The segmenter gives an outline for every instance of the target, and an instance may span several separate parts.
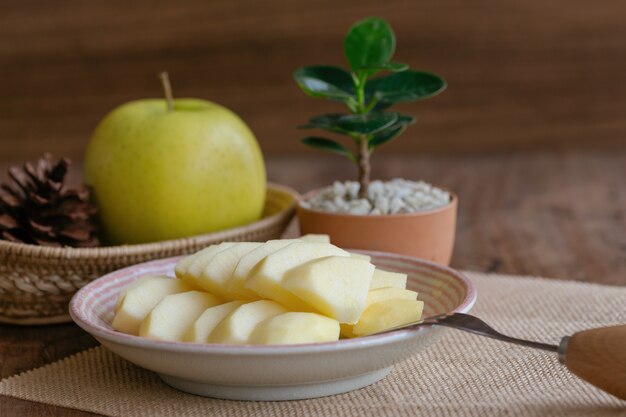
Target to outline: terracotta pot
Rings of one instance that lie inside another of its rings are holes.
[[[297,211],[301,233],[326,234],[330,235],[332,243],[344,248],[362,249],[389,252],[413,256],[432,261],[445,265],[449,265],[451,259],[455,237],[458,197],[450,191],[451,202],[442,208],[413,213],[390,215],[356,215],[338,214],[307,209],[298,204]],[[315,194],[317,190],[304,195],[300,201]]]

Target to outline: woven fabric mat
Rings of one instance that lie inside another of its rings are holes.
[[[389,376],[374,385],[349,393],[319,399],[284,402],[246,402],[217,400],[182,393],[168,387],[154,374],[134,366],[101,347],[91,349],[46,366],[0,381],[0,393],[18,398],[113,416],[133,417],[138,416],[306,416],[518,416],[626,416],[626,404],[571,375],[557,360],[555,355],[527,348],[515,346],[449,329],[439,342],[430,349],[396,366]],[[506,334],[558,344],[561,336],[584,329],[626,322],[626,286],[621,288],[543,279],[468,273],[478,288],[479,299],[473,312]]]

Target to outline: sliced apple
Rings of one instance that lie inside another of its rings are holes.
[[[267,256],[251,271],[246,283],[246,288],[250,289],[265,298],[274,300],[295,311],[313,311],[295,295],[281,287],[282,280],[287,271],[314,259],[330,256],[341,256],[348,257],[349,253],[331,244],[312,243],[297,241]]]
[[[212,256],[205,265],[200,275],[196,280],[197,284],[203,289],[209,292],[220,296],[226,299],[235,299],[239,298],[238,293],[228,290],[226,284],[230,279],[241,257],[263,244],[256,242],[240,242],[219,251]]]
[[[392,299],[400,299],[417,300],[418,293],[414,291],[408,290],[403,288],[391,287],[386,287],[384,288],[379,288],[369,291],[365,303],[365,308],[366,308],[373,304],[377,303],[381,301]]]
[[[281,240],[270,240],[262,244],[257,248],[242,256],[226,285],[228,290],[233,293],[238,295],[240,299],[251,300],[257,300],[261,298],[257,293],[245,287],[246,281],[250,273],[257,264],[267,256],[287,246],[292,243],[298,241],[295,239],[283,239]]]
[[[338,256],[329,256],[312,260],[286,272],[281,283],[282,287],[298,297],[316,310],[343,323],[356,323],[365,308],[365,303],[375,266],[365,260],[352,257]]]
[[[267,319],[259,323],[251,334],[249,340],[250,344],[272,345],[277,344],[296,344],[329,342],[338,340],[339,336],[339,322],[331,318],[316,313],[298,312],[287,312]]]
[[[208,342],[208,336],[223,319],[244,303],[241,301],[232,301],[216,306],[210,307],[204,311],[187,331],[183,337],[184,341],[199,343],[204,343]]]
[[[350,252],[350,256],[354,258],[361,259],[365,260],[369,262],[371,261],[371,257],[368,255],[363,254],[359,253]]]
[[[161,300],[167,296],[192,290],[188,284],[180,280],[164,276],[152,276],[141,278],[123,291],[120,297],[112,324],[113,329],[127,334],[138,335],[141,322],[146,318],[150,312]]]
[[[373,275],[371,283],[370,290],[387,287],[406,288],[407,278],[406,274],[388,271],[376,268]]]
[[[150,339],[176,341],[182,341],[183,337],[187,331],[198,318],[207,308],[220,304],[222,301],[217,297],[208,293],[194,290],[164,297],[154,308],[148,315],[141,324],[139,330],[139,335]]]
[[[285,307],[273,301],[267,300],[260,300],[241,305],[223,319],[208,336],[208,341],[212,343],[241,344],[248,344],[250,335],[257,325],[264,320],[277,315],[288,311]]]
[[[325,234],[307,234],[297,238],[298,240],[307,242],[318,243],[330,243],[330,236]]]
[[[126,286],[120,291],[116,305],[113,311],[117,311],[120,308],[125,297],[128,292],[134,288],[144,284],[147,281],[163,279],[164,278],[170,279],[172,278],[164,275],[151,275],[145,276],[139,278],[130,284]]]
[[[222,242],[222,243],[215,245],[204,250],[195,255],[193,260],[190,264],[187,271],[187,275],[191,275],[193,277],[197,280],[199,278],[207,264],[208,264],[215,255],[232,247],[238,243],[232,242]]]
[[[183,279],[187,273],[191,265],[198,256],[205,256],[205,254],[215,253],[218,245],[211,245],[198,251],[183,258],[176,263],[175,268],[175,274],[179,279]]]
[[[185,258],[178,262],[175,268],[175,272],[178,278],[199,289],[201,288],[198,282],[198,279],[207,263],[211,260],[214,255],[234,245],[234,242],[225,242],[218,244],[209,246],[194,254],[189,257]],[[186,259],[191,258],[190,261]]]
[[[352,330],[353,336],[363,336],[376,333],[412,322],[420,320],[423,308],[423,302],[418,300],[402,299],[389,299],[372,304],[366,309]]]
[[[365,302],[365,310],[371,305],[386,300],[397,299],[416,300],[418,293],[413,291],[407,290],[402,288],[390,287],[373,289],[368,292]],[[341,335],[344,337],[354,337],[353,329],[356,324],[351,324],[341,323]]]
[[[174,271],[177,278],[182,279],[187,272],[194,258],[199,252],[188,255],[181,259],[176,263]],[[213,248],[215,246],[211,246],[205,249]]]

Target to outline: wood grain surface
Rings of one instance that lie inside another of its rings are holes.
[[[251,125],[267,154],[304,152],[296,126],[319,112],[340,111],[340,105],[308,98],[297,89],[290,75],[300,65],[323,63],[343,65],[342,38],[350,24],[367,15],[378,15],[388,19],[396,29],[398,39],[397,58],[421,69],[439,72],[447,78],[450,88],[438,98],[401,107],[419,119],[402,138],[383,148],[382,152],[451,151],[621,146],[626,144],[626,24],[626,2],[619,0],[592,2],[581,0],[479,0],[470,2],[459,0],[343,0],[274,1],[228,0],[171,2],[146,0],[94,2],[63,0],[53,2],[8,0],[0,3],[0,80],[3,89],[0,104],[0,160],[34,157],[45,150],[77,158],[82,155],[91,131],[107,111],[128,100],[162,95],[156,74],[166,68],[171,74],[175,96],[195,96],[215,100],[235,110]]]
[[[565,356],[565,363],[569,370],[581,378],[621,399],[626,401],[626,324],[623,325],[591,329],[576,333],[569,339]]]
[[[456,268],[513,274],[542,276],[615,285],[626,285],[626,151],[570,151],[566,152],[525,152],[514,154],[503,154],[394,156],[376,155],[374,161],[374,177],[379,178],[406,177],[416,179],[421,178],[455,190],[459,196],[459,220],[452,266]],[[14,326],[0,325],[0,378],[37,367],[95,345],[96,341],[73,324],[22,328]],[[330,183],[335,179],[350,179],[354,174],[352,167],[339,158],[287,157],[270,157],[268,161],[269,179],[304,191]],[[90,414],[0,396],[0,416],[81,416]],[[73,182],[80,178],[80,169],[72,170]],[[8,165],[0,163],[0,171],[5,172]],[[293,227],[289,234],[298,233]]]

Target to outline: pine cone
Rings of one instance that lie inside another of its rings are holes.
[[[0,187],[0,238],[9,241],[48,246],[94,247],[100,245],[96,234],[97,228],[95,218],[97,207],[89,201],[90,189],[85,186],[75,189],[65,189],[64,179],[70,164],[69,158],[62,158],[54,164],[51,154],[44,154],[35,165],[27,162],[21,168],[16,166],[10,168],[8,172],[12,183],[3,183]]]

